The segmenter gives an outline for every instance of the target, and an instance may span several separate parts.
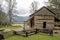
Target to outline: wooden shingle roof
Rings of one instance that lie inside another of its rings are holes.
[[[45,8],[46,9],[50,12],[51,12],[51,14],[55,16],[55,15],[57,15],[46,7],[44,6],[32,14],[29,16],[31,16],[39,12],[40,11]],[[47,15],[46,13],[45,15]],[[41,13],[40,12],[40,14],[41,14]]]

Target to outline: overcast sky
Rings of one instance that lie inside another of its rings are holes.
[[[27,16],[31,14],[29,12],[31,4],[33,1],[37,1],[39,3],[38,6],[40,8],[46,4],[43,3],[49,1],[47,0],[17,0],[17,9],[20,10],[25,10],[22,12],[22,11],[20,11],[21,13],[17,14],[20,16]],[[27,12],[25,13],[23,13],[23,12]]]
[[[22,16],[28,16],[32,13],[29,13],[30,8],[31,4],[33,1],[37,1],[39,4],[38,3],[38,8],[42,8],[41,7],[46,5],[43,3],[49,1],[47,0],[16,0],[17,2],[17,9],[19,13],[15,15]],[[5,2],[4,3],[5,5]],[[6,7],[6,9],[7,9],[7,8]]]

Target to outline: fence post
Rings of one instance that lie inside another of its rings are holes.
[[[4,31],[3,33],[4,30],[5,29],[1,30],[0,31],[0,40],[4,40]]]
[[[18,35],[16,31],[13,30],[13,34],[16,35]]]
[[[35,34],[37,34],[38,33],[38,29],[36,28],[35,30]]]
[[[49,30],[50,37],[51,36],[53,36],[53,30]]]
[[[28,32],[26,30],[26,37],[28,37]]]

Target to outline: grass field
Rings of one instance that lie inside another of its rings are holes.
[[[4,36],[6,36],[5,40],[60,40],[60,34],[54,34],[54,36],[50,36],[46,34],[40,33],[34,35],[28,36],[30,37],[25,37],[17,35],[13,35],[12,32],[8,33],[10,32],[6,33],[6,35]],[[7,27],[1,27],[0,30],[3,29],[12,29],[21,28],[21,26],[9,26]]]
[[[17,36],[17,35],[6,38],[5,40],[60,40],[60,35],[58,34],[56,35],[55,33],[53,37],[46,34],[36,34],[28,37]]]
[[[3,27],[4,26],[0,27],[0,30],[5,29],[12,29],[21,28],[23,26],[5,26]]]

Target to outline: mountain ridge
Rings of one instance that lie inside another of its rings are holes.
[[[27,20],[28,20],[29,16],[21,16],[13,15],[12,18],[13,18],[13,22],[20,23],[18,22],[23,22]]]

